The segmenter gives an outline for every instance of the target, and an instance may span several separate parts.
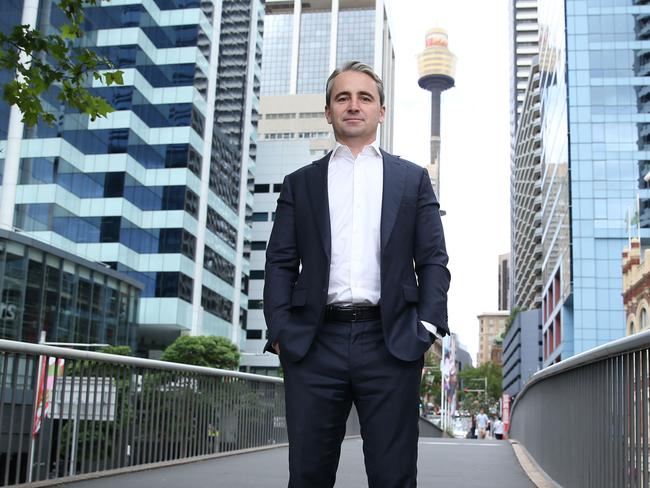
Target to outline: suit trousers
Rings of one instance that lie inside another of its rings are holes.
[[[329,488],[334,487],[339,460],[341,444],[345,435],[346,421],[353,403],[359,414],[366,472],[369,488],[416,488],[417,465],[419,389],[423,359],[407,362],[397,359],[389,353],[385,345],[380,320],[356,322],[326,322],[320,328],[312,345],[305,357],[297,363],[280,358],[284,371],[287,427],[289,440],[289,488]]]

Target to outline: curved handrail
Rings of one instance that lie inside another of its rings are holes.
[[[91,360],[152,369],[197,373],[210,376],[224,376],[269,383],[283,383],[283,379],[281,378],[242,372],[163,361],[127,356],[123,356],[91,351],[84,351],[67,348],[0,339],[0,351],[4,351],[56,357],[71,359]]]
[[[563,486],[592,488],[596,486],[650,486],[650,472],[647,468],[649,459],[650,387],[650,330],[612,341],[548,367],[532,376],[518,395],[511,411],[509,434],[528,450],[530,455],[551,479]]]
[[[549,377],[564,373],[570,370],[605,359],[615,356],[623,352],[630,352],[647,347],[650,343],[650,329],[633,335],[624,337],[610,342],[571,357],[556,364],[547,367],[539,371],[530,377],[522,389],[517,395],[513,408],[513,413],[518,400],[524,396],[527,391],[537,383]]]

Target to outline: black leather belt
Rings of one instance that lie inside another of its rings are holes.
[[[356,322],[361,321],[376,320],[380,318],[380,307],[377,305],[348,305],[344,306],[336,305],[328,305],[326,308],[325,319],[329,321],[346,322]]]

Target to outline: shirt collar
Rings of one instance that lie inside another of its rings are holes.
[[[349,148],[345,145],[340,143],[341,142],[336,141],[336,143],[331,153],[330,162],[333,157],[346,155],[351,157],[351,152]],[[365,146],[364,147],[360,154],[368,153],[366,151],[370,151],[373,156],[377,156],[382,157],[380,150],[379,145],[376,139],[370,144]]]

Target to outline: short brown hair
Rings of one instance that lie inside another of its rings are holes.
[[[370,66],[359,61],[348,61],[340,68],[335,69],[329,77],[326,84],[326,106],[329,106],[332,88],[333,87],[334,79],[343,72],[350,71],[354,71],[363,73],[371,77],[375,82],[379,93],[380,105],[384,107],[385,98],[383,81],[381,79]]]

